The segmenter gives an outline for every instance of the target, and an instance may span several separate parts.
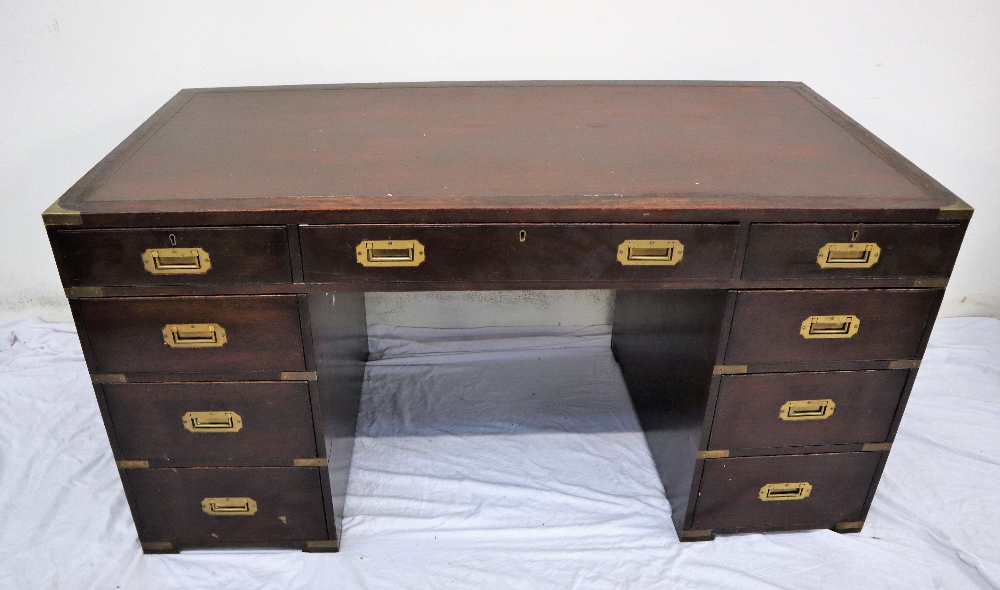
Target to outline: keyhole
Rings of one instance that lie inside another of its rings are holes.
[[[519,241],[521,242],[525,242],[526,240],[526,231],[522,229],[519,233]]]
[[[851,237],[851,241],[854,242],[856,241],[859,235],[859,230],[854,230]]]
[[[177,245],[177,240],[175,235],[173,234],[169,234],[168,238],[170,245],[175,246]]]

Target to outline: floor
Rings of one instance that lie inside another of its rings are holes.
[[[720,537],[712,543],[679,544],[669,520],[670,512],[610,349],[608,327],[434,329],[371,327],[371,348],[346,508],[343,549],[339,554],[306,554],[289,551],[200,552],[142,556],[72,326],[26,318],[0,323],[0,588],[200,588],[225,589],[372,588],[742,588],[1000,588],[1000,324],[1000,320],[979,318],[939,319],[864,531],[845,536],[828,531]]]

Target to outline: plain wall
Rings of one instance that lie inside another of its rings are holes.
[[[278,2],[146,1],[94,2],[0,0],[0,319],[31,313],[53,320],[70,320],[39,214],[176,91],[190,87],[402,81],[592,79],[798,80],[806,83],[977,208],[945,298],[944,315],[1000,315],[1000,276],[994,263],[1000,244],[1000,3],[991,0],[873,1],[551,2]],[[583,318],[607,317],[607,297],[558,292],[539,295],[424,295],[408,304],[397,296],[372,296],[373,314],[410,326],[448,322],[447,305],[469,304],[463,324],[562,322],[563,316],[538,312],[558,308],[560,297]]]

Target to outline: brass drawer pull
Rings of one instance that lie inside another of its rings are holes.
[[[858,332],[860,325],[860,319],[853,315],[838,315],[834,316],[811,316],[802,322],[800,330],[801,337],[808,339],[829,338],[851,338]]]
[[[187,431],[198,433],[234,433],[239,431],[242,427],[242,419],[240,415],[232,411],[200,411],[196,412],[187,412],[182,419],[184,427]]]
[[[812,420],[821,420],[829,418],[834,413],[836,405],[832,399],[815,399],[813,400],[791,400],[782,405],[780,411],[779,416],[781,420],[789,421]]]
[[[217,324],[169,324],[163,327],[162,333],[164,342],[172,348],[195,348],[220,347],[227,343],[226,330]]]
[[[821,268],[869,268],[878,262],[881,250],[877,243],[827,243],[818,251],[817,262]]]
[[[813,486],[807,482],[796,482],[792,483],[773,483],[767,484],[760,488],[759,495],[760,500],[765,501],[774,501],[801,500],[809,497]]]
[[[208,253],[201,248],[164,248],[162,249],[146,249],[142,256],[143,266],[148,272],[159,275],[168,274],[204,274],[212,267]]]
[[[254,515],[257,511],[257,504],[253,499],[246,497],[215,497],[211,498],[204,498],[201,503],[202,509],[206,514],[217,516],[249,516]]]
[[[356,249],[356,261],[365,266],[402,267],[419,266],[425,259],[424,246],[415,240],[384,240],[380,241],[365,241],[359,244]]]
[[[677,240],[627,240],[618,246],[617,260],[624,265],[665,265],[669,266],[676,265],[683,257],[683,244]]]

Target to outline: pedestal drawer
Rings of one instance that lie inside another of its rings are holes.
[[[941,300],[943,290],[880,289],[875,290],[751,291],[738,293],[726,358],[727,364],[781,363],[902,359],[917,358],[923,335]]]
[[[305,368],[297,298],[292,295],[260,296],[170,297],[86,299],[80,300],[80,307],[98,373],[170,372],[301,371]]]
[[[233,468],[139,469],[126,471],[140,518],[144,541],[215,545],[238,541],[251,541],[265,544],[269,541],[320,540],[328,537],[319,468],[252,468]]]
[[[709,444],[710,449],[731,449],[883,442],[887,438],[908,373],[905,369],[889,371],[823,372],[742,375],[728,375],[721,378],[720,388]]]
[[[242,227],[61,230],[54,232],[54,240],[65,261],[63,267],[65,286],[191,285],[233,283],[290,283],[292,279],[288,242],[284,226],[246,226]]]
[[[949,277],[964,234],[964,228],[957,224],[755,224],[751,227],[743,272],[744,279],[821,278],[833,279],[862,278]]]
[[[248,382],[244,383],[163,383],[107,384],[102,386],[111,416],[122,460],[146,460],[155,465],[178,461],[208,463],[224,461],[269,461],[282,460],[290,464],[292,460],[317,456],[308,386],[304,383]]]
[[[435,281],[440,282],[629,280],[650,281],[677,279],[724,279],[730,277],[734,262],[738,225],[728,224],[484,224],[437,226],[350,225],[306,226],[299,228],[306,281],[329,282]]]
[[[760,530],[790,528],[829,528],[838,523],[860,520],[869,489],[882,454],[878,452],[847,453],[707,459],[705,463],[695,511],[692,529],[711,529],[718,531]]]

